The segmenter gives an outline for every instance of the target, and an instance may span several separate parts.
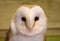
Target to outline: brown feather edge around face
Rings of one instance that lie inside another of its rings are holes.
[[[39,5],[22,5],[18,8],[23,7],[27,7],[31,9],[31,8],[35,6],[39,6],[40,7]]]

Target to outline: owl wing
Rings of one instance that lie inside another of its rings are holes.
[[[8,33],[7,31],[5,41],[9,41],[9,39],[10,39],[12,35],[11,28],[9,28]]]

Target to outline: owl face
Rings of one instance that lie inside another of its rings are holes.
[[[14,19],[13,22],[15,26],[14,27],[15,28],[13,28],[13,23],[11,29],[12,28],[13,29],[16,29],[15,30],[15,32],[21,33],[22,34],[31,36],[41,32],[41,30],[42,32],[44,28],[45,29],[47,24],[46,23],[46,17],[41,7],[39,6],[30,6],[32,7],[26,6],[22,6],[19,8],[18,9],[15,16],[14,15]]]

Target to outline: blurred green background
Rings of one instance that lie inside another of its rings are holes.
[[[12,16],[16,11],[18,7],[19,9],[19,6],[27,4],[31,5],[35,4],[33,5],[39,5],[43,8],[48,19],[48,26],[47,37],[47,41],[60,41],[60,0],[0,0],[0,41],[4,41],[6,35],[5,35],[8,30],[10,25],[10,21],[12,17]]]

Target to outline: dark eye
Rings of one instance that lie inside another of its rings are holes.
[[[33,20],[38,21],[39,19],[39,17],[35,17],[35,19]]]
[[[24,17],[21,18],[22,21],[26,21],[26,18]]]

